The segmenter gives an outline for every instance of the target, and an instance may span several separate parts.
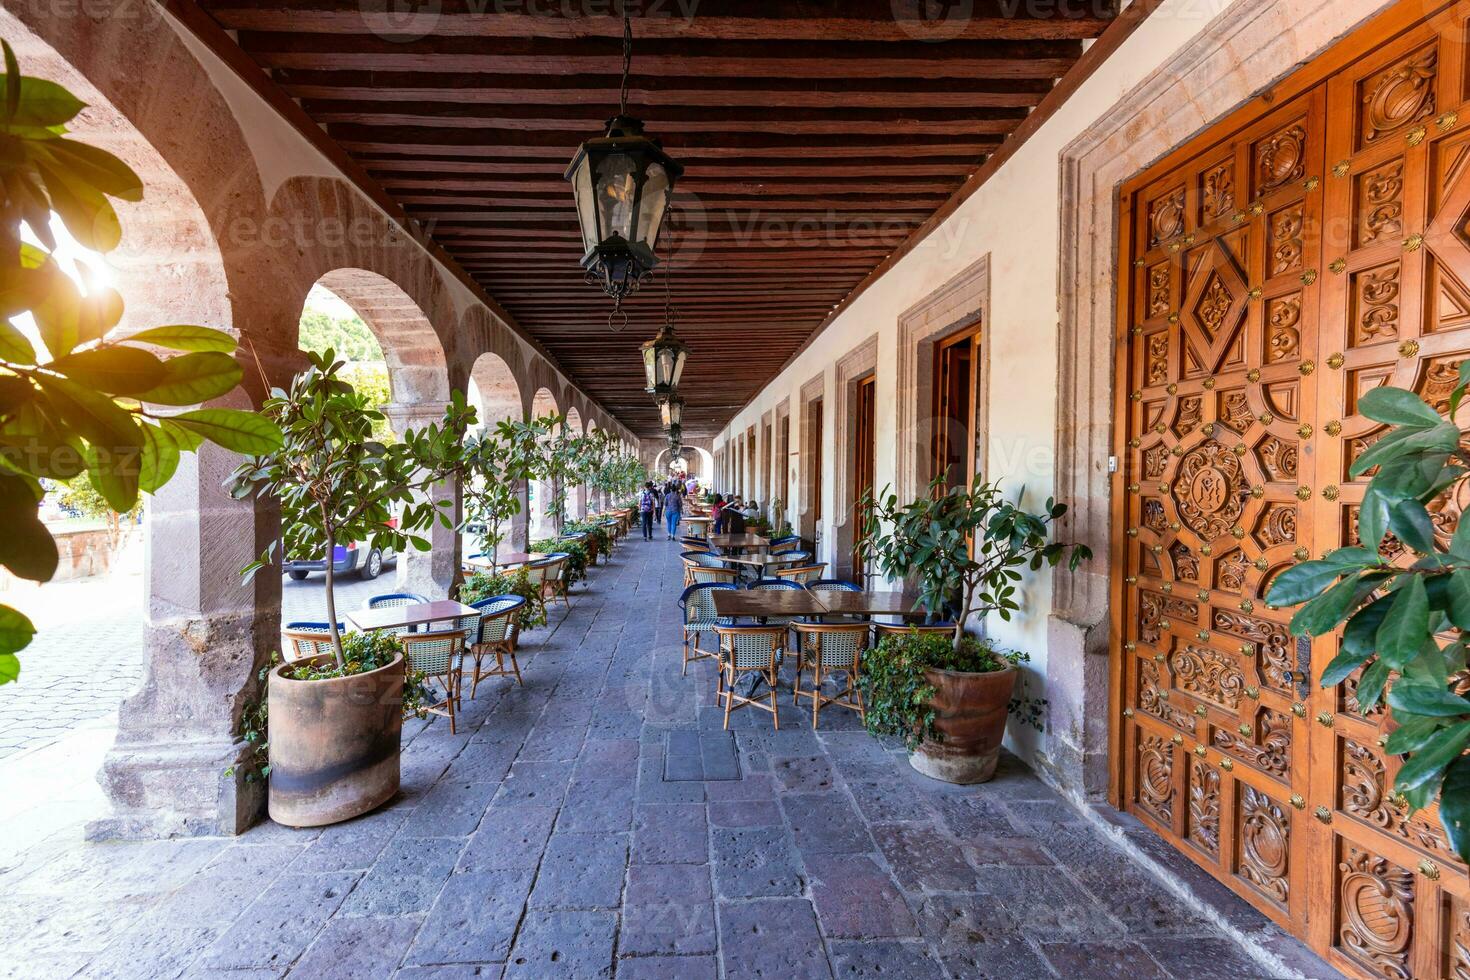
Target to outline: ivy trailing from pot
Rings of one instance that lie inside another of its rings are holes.
[[[1350,465],[1351,478],[1372,474],[1358,511],[1358,545],[1335,549],[1320,559],[1302,562],[1277,575],[1266,594],[1266,601],[1277,607],[1298,606],[1289,627],[1298,636],[1337,635],[1326,643],[1338,651],[1321,673],[1320,685],[1328,689],[1356,678],[1356,712],[1366,715],[1385,703],[1393,726],[1383,743],[1384,751],[1405,761],[1394,777],[1393,792],[1411,813],[1439,801],[1439,818],[1453,851],[1470,862],[1470,694],[1470,522],[1461,518],[1453,531],[1437,526],[1431,512],[1465,488],[1470,452],[1455,418],[1470,384],[1470,359],[1459,364],[1458,384],[1448,398],[1444,415],[1410,390],[1377,387],[1357,399],[1357,413],[1389,429]]]
[[[127,514],[137,506],[141,493],[155,493],[172,478],[184,453],[194,452],[206,441],[243,453],[267,452],[281,445],[281,434],[272,423],[249,412],[217,408],[189,408],[227,395],[241,382],[235,339],[223,331],[195,325],[160,326],[116,336],[125,305],[119,292],[93,280],[78,284],[57,264],[53,215],[82,246],[105,254],[120,244],[122,227],[111,200],[135,202],[144,198],[138,174],[111,153],[67,137],[67,126],[86,105],[55,82],[21,75],[13,50],[2,41],[5,72],[0,100],[0,311],[0,564],[22,579],[49,582],[58,567],[58,546],[39,516],[43,480],[87,480],[113,513]],[[0,685],[20,676],[19,654],[36,633],[27,616],[0,603]],[[161,349],[184,353],[164,359],[154,352]]]

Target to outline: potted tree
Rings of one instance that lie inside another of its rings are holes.
[[[206,440],[236,452],[266,452],[281,444],[281,434],[271,422],[250,412],[215,408],[157,412],[152,406],[190,407],[224,396],[241,380],[234,337],[222,331],[191,325],[160,326],[117,336],[125,304],[117,291],[95,282],[75,282],[54,258],[53,216],[83,246],[106,254],[121,243],[121,226],[112,200],[141,201],[144,189],[138,175],[113,154],[67,137],[67,125],[86,105],[54,81],[22,76],[12,49],[2,41],[4,67],[0,96],[0,247],[0,509],[0,564],[19,577],[43,583],[55,576],[59,558],[56,542],[39,515],[44,480],[85,481],[111,512],[130,514],[144,493],[154,493],[172,478],[183,454],[197,450]],[[35,634],[34,626],[22,612],[0,603],[0,685],[19,678],[20,654]],[[164,359],[154,352],[163,349],[183,353]]]
[[[537,455],[535,429],[525,424],[506,420],[498,423],[495,430],[473,435],[466,439],[463,459],[465,478],[462,487],[467,522],[482,526],[479,537],[482,554],[488,555],[493,565],[498,559],[498,548],[505,540],[507,525],[522,509],[520,486],[522,482],[534,476],[533,464]]]
[[[928,496],[901,506],[893,494],[865,498],[861,552],[887,579],[916,579],[919,601],[932,622],[952,615],[948,633],[918,632],[886,637],[864,661],[868,728],[876,734],[902,735],[911,749],[910,764],[923,774],[954,783],[978,783],[993,777],[1017,680],[1017,664],[1029,659],[1024,654],[1005,651],[965,632],[969,617],[993,612],[1008,621],[1020,608],[1021,569],[1054,566],[1069,554],[1071,568],[1092,556],[1088,548],[1049,541],[1051,525],[1067,511],[1065,506],[1048,499],[1041,513],[1030,513],[1004,499],[999,483],[985,483],[977,476],[975,484],[946,490],[941,479],[934,480]]]
[[[387,637],[355,637],[345,645],[336,613],[332,552],[337,545],[360,540],[384,550],[429,550],[430,542],[417,534],[437,521],[452,528],[446,509],[453,501],[431,501],[422,494],[462,468],[462,435],[475,416],[456,391],[441,424],[403,434],[402,441],[389,445],[373,440],[371,431],[382,415],[340,377],[341,363],[330,350],[323,355],[308,352],[309,368],[294,379],[289,391],[276,390],[261,412],[285,434],[280,448],[242,463],[227,481],[234,496],[271,495],[280,499],[284,529],[280,555],[274,542],[244,572],[246,578],[290,554],[326,554],[326,594],[331,654],[281,665],[270,672],[267,704],[270,721],[269,816],[288,826],[317,826],[347,819],[377,807],[397,792],[405,672],[402,651]]]

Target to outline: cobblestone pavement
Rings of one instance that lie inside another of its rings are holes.
[[[29,616],[39,632],[22,656],[21,681],[0,689],[0,759],[47,745],[84,722],[112,714],[142,680],[144,587],[140,567],[141,549],[135,550],[114,573],[41,586],[23,582],[0,594],[0,600],[19,608]],[[323,577],[316,573],[301,583],[283,576],[283,621],[326,619]],[[365,582],[353,577],[340,580],[336,590],[339,612],[357,608],[372,595],[396,590],[392,568],[374,581]]]
[[[1332,974],[1319,961],[1135,823],[1115,813],[1107,826],[1072,807],[1009,756],[991,784],[952,788],[913,773],[899,748],[873,740],[842,709],[831,709],[814,733],[807,713],[784,703],[778,732],[767,715],[747,709],[722,733],[708,661],[681,677],[675,546],[629,539],[550,628],[531,633],[522,649],[523,688],[496,681],[466,705],[458,735],[442,719],[406,726],[401,795],[377,812],[339,826],[298,831],[267,823],[238,838],[102,845],[48,839],[0,869],[0,975],[20,977],[447,977],[562,978],[1034,977],[1225,978]],[[1169,866],[1207,907],[1183,901],[1117,845]]]

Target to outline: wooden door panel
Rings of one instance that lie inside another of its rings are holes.
[[[1356,514],[1369,477],[1351,477],[1349,467],[1383,432],[1356,412],[1359,397],[1380,384],[1412,388],[1442,409],[1470,350],[1470,111],[1466,55],[1470,2],[1385,13],[1378,37],[1351,35],[1313,67],[1289,99],[1263,99],[1125,187],[1119,386],[1126,393],[1119,441],[1126,488],[1113,554],[1124,570],[1118,610],[1121,721],[1114,775],[1123,806],[1350,975],[1470,977],[1470,890],[1464,866],[1450,854],[1433,809],[1409,816],[1388,792],[1401,761],[1385,755],[1386,713],[1360,711],[1354,677],[1327,691],[1315,683],[1338,646],[1334,635],[1308,643],[1289,636],[1289,613],[1263,601],[1272,578],[1294,563],[1356,541]],[[1432,507],[1438,532],[1448,537],[1470,499],[1463,490]],[[1398,560],[1404,549],[1389,537],[1383,553]],[[1470,406],[1458,421],[1470,432]]]

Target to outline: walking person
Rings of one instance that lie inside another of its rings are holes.
[[[682,519],[683,503],[683,496],[677,488],[672,488],[666,493],[664,507],[668,536],[668,540],[675,540],[678,527]]]
[[[654,500],[654,519],[656,525],[661,524],[663,520],[663,514],[667,492],[656,485],[653,486]]]
[[[640,498],[639,507],[642,533],[644,540],[653,540],[653,525],[656,496],[653,483],[648,481]]]

